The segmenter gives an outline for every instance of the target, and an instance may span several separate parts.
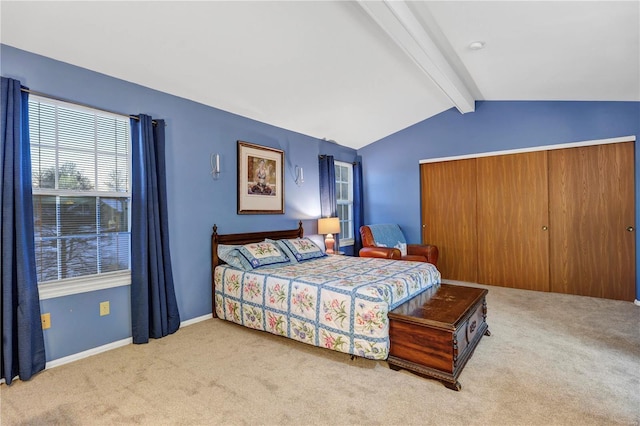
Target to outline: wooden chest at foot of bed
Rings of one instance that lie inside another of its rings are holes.
[[[435,288],[429,289],[398,307],[389,313],[390,327],[390,354],[387,361],[393,370],[405,369],[422,376],[441,380],[449,389],[460,390],[461,386],[457,379],[484,333],[490,335],[486,319],[486,295],[489,291],[480,288],[443,284]]]

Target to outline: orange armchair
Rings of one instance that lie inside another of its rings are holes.
[[[437,266],[438,255],[439,253],[437,247],[433,245],[407,244],[402,232],[397,224],[382,224],[380,225],[367,225],[361,226],[360,231],[363,247],[359,252],[360,257],[373,257],[391,259],[414,261],[427,262]],[[401,253],[405,247],[406,247],[406,254]]]

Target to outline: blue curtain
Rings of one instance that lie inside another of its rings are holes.
[[[362,247],[362,239],[359,231],[361,226],[364,224],[364,215],[363,192],[362,167],[361,162],[355,162],[353,168],[353,194],[354,200],[353,204],[354,214],[354,256],[359,256],[359,251]]]
[[[321,217],[337,217],[337,203],[335,181],[335,168],[334,157],[330,155],[321,155],[319,158],[319,182],[320,190],[321,212]],[[335,235],[336,247],[339,247],[339,235]]]
[[[321,213],[321,217],[335,217],[337,213],[336,191],[335,184],[335,168],[334,157],[330,155],[323,155],[319,157],[320,189]]]
[[[9,385],[17,375],[22,380],[28,380],[36,373],[44,369],[46,362],[43,333],[41,325],[39,299],[35,261],[33,215],[31,160],[28,124],[28,94],[21,91],[20,81],[2,77],[0,96],[2,100],[0,132],[2,138],[0,150],[2,182],[0,187],[1,209],[1,243],[0,247],[1,271],[1,297],[2,341],[0,351],[1,376]]]
[[[175,295],[170,254],[167,211],[164,120],[156,120],[155,126],[151,117],[141,114],[138,120],[131,118],[132,142],[132,234],[131,238],[132,256],[131,310],[132,316],[132,335],[134,343],[147,343],[150,338],[160,338],[175,332],[180,327],[180,319]]]

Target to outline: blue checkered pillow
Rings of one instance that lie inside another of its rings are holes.
[[[238,269],[246,271],[250,271],[254,269],[248,260],[240,253],[238,249],[241,246],[230,245],[226,245],[218,244],[218,257],[227,264]]]

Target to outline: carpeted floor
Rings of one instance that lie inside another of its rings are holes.
[[[176,424],[195,425],[216,424],[375,425],[577,425],[640,424],[640,307],[628,302],[491,287],[488,294],[488,322],[492,335],[483,337],[460,377],[462,390],[455,393],[438,382],[388,368],[386,363],[362,359],[350,360],[349,356],[244,328],[215,319],[191,325],[166,338],[143,345],[130,345],[43,372],[28,382],[15,381],[12,386],[0,385],[1,425],[34,424],[86,425],[107,424]]]

